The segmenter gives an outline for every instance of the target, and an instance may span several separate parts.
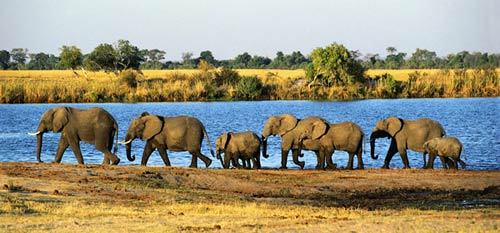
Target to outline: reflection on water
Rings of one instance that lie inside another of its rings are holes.
[[[500,132],[499,128],[500,108],[500,98],[470,98],[468,99],[419,99],[373,100],[338,102],[284,101],[240,102],[141,103],[137,104],[46,104],[0,105],[0,161],[26,161],[35,162],[36,138],[25,133],[35,131],[40,117],[47,109],[59,106],[69,106],[84,109],[96,106],[104,108],[114,116],[119,125],[119,140],[123,139],[131,119],[146,111],[155,114],[168,116],[189,115],[196,117],[203,122],[208,132],[213,148],[215,139],[224,132],[253,131],[260,135],[267,118],[272,115],[291,113],[299,118],[315,115],[323,117],[331,122],[352,121],[361,126],[367,139],[377,121],[393,115],[406,119],[415,119],[425,117],[433,119],[441,123],[449,136],[454,136],[460,139],[464,145],[467,169],[483,170],[485,169],[496,170],[500,169]],[[381,155],[378,160],[371,160],[368,140],[365,146],[364,162],[366,168],[378,168],[382,166],[390,141],[385,139],[378,139],[376,153]],[[280,167],[280,137],[271,137],[268,141],[268,152],[271,156],[267,159],[262,158],[262,167],[275,168]],[[53,161],[60,134],[46,133],[44,136],[42,158],[46,162]],[[139,165],[145,143],[137,139],[133,143],[133,152],[137,157],[136,161],[130,163],[126,158],[124,146],[120,145],[117,155],[122,159],[121,165]],[[91,145],[81,142],[85,163],[102,163],[103,155]],[[189,167],[191,156],[185,152],[169,152],[171,163],[175,166]],[[415,168],[422,167],[423,163],[421,153],[409,151],[410,165]],[[347,165],[347,153],[338,151],[334,155],[334,160],[341,168]],[[310,152],[305,152],[306,169],[313,169],[316,165],[316,156]],[[164,166],[158,153],[154,152],[147,165]],[[69,148],[63,156],[63,163],[77,163],[73,153]],[[398,153],[391,161],[391,167],[403,167]],[[208,146],[205,140],[201,152],[210,157]],[[289,156],[288,168],[297,168]],[[220,162],[214,159],[211,167],[221,167]],[[440,167],[441,163],[436,159],[435,166]],[[203,163],[199,160],[198,165],[202,167]]]

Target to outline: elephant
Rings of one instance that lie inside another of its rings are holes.
[[[187,151],[192,155],[191,168],[197,168],[197,158],[201,159],[207,168],[213,161],[201,153],[201,147],[204,135],[206,137],[212,156],[214,155],[208,135],[203,124],[196,118],[188,116],[164,117],[156,115],[151,115],[146,111],[138,117],[132,120],[129,127],[124,140],[119,143],[126,145],[126,153],[129,161],[134,161],[136,156],[131,156],[131,151],[132,141],[137,138],[146,141],[141,163],[142,166],[146,166],[148,160],[152,152],[157,149],[162,159],[166,166],[172,166],[168,157],[167,150],[178,152],[183,151]]]
[[[115,144],[114,153],[110,152],[113,146],[113,139],[115,135],[118,141],[118,124],[111,114],[105,110],[97,107],[84,110],[68,107],[58,107],[45,111],[40,120],[36,133],[29,133],[37,136],[37,145],[36,154],[38,162],[42,162],[41,157],[42,141],[44,132],[52,131],[56,133],[61,133],[61,137],[58,146],[54,161],[60,164],[64,151],[70,146],[76,157],[78,164],[84,164],[84,160],[80,148],[80,140],[95,145],[95,148],[104,154],[103,164],[110,164],[117,165],[121,160],[114,154],[117,150],[117,144]]]
[[[299,145],[301,145],[303,140],[307,139],[311,139],[315,140],[326,134],[329,124],[329,122],[317,116],[311,116],[301,120],[290,114],[283,114],[281,115],[269,117],[264,127],[262,135],[263,149],[263,155],[267,155],[267,141],[270,135],[280,135],[282,139],[281,148],[281,169],[287,169],[287,160],[289,151],[292,150],[293,161],[303,169],[305,163],[298,160],[299,154]],[[308,150],[307,146],[302,148]]]
[[[373,130],[370,137],[371,156],[373,159],[377,159],[379,155],[375,156],[375,139],[384,137],[391,138],[391,143],[382,168],[387,169],[389,168],[389,164],[393,156],[394,156],[398,151],[402,159],[405,169],[410,168],[406,150],[408,149],[419,152],[424,152],[423,144],[427,141],[434,138],[446,136],[446,133],[441,124],[433,120],[427,118],[423,118],[415,120],[406,120],[395,117],[388,117],[387,119],[379,120]]]
[[[237,159],[242,159],[245,167],[251,168],[250,160],[252,160],[254,170],[255,169],[261,169],[260,156],[260,151],[261,141],[257,134],[253,132],[247,131],[248,132],[234,133],[230,132],[224,133],[216,139],[216,148],[217,158],[221,160],[222,166],[227,169],[230,165],[230,161],[233,161],[233,165],[236,167],[240,167]],[[221,153],[224,153],[224,161],[222,161],[221,157]],[[266,158],[267,158],[267,155],[262,155]]]
[[[339,150],[348,152],[349,158],[347,169],[352,170],[353,168],[353,159],[355,154],[358,159],[358,169],[364,169],[362,157],[364,137],[364,133],[359,125],[352,122],[340,122],[342,123],[330,124],[326,134],[316,140],[308,139],[304,140],[299,150],[299,154],[302,147],[315,152],[318,156],[318,162],[317,169],[325,169],[325,161],[326,159],[327,168],[331,169],[335,169],[336,167],[332,160],[332,156],[335,150]]]
[[[460,158],[463,147],[462,143],[458,139],[454,137],[447,137],[445,138],[434,138],[427,141],[423,144],[424,152],[423,156],[425,168],[433,168],[433,164],[436,156],[439,156],[441,160],[444,170],[447,166],[450,168],[458,169],[458,162],[464,169],[467,165]],[[428,152],[429,156],[429,161],[426,167],[425,165],[425,157]],[[446,160],[448,158],[453,159],[453,163],[449,164]]]

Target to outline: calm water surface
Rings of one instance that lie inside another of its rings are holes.
[[[466,158],[467,169],[478,170],[500,170],[500,98],[469,98],[467,99],[408,99],[386,100],[369,100],[342,102],[280,101],[247,102],[171,103],[107,104],[40,104],[0,105],[0,162],[13,161],[36,162],[36,137],[27,135],[27,132],[35,132],[40,118],[44,111],[59,106],[70,106],[82,109],[98,106],[105,109],[113,115],[119,124],[119,140],[123,140],[130,121],[144,111],[164,116],[190,115],[198,118],[203,122],[208,132],[213,148],[215,139],[223,132],[253,131],[260,135],[267,118],[272,115],[291,113],[300,118],[315,115],[323,117],[331,122],[352,121],[360,125],[368,138],[377,121],[393,115],[406,119],[415,119],[425,117],[436,120],[442,124],[449,136],[454,136],[460,139],[464,145]],[[377,139],[376,153],[381,155],[378,160],[370,159],[369,140],[366,140],[366,151],[363,158],[366,168],[378,168],[382,166],[390,141],[385,139]],[[280,137],[271,137],[268,142],[268,151],[271,156],[267,159],[262,158],[262,167],[275,168],[280,167]],[[42,159],[47,162],[53,161],[60,135],[47,132],[44,136]],[[129,162],[126,158],[124,146],[120,145],[117,155],[122,159],[121,165],[139,165],[145,143],[137,139],[133,143],[133,152],[137,157],[134,162]],[[82,152],[86,163],[100,164],[104,156],[91,145],[81,142]],[[191,156],[185,152],[168,152],[172,165],[185,167],[189,165]],[[420,168],[423,164],[421,153],[409,151],[410,166]],[[342,167],[347,165],[347,153],[338,150],[334,155],[334,162]],[[306,169],[312,169],[316,164],[316,156],[310,152],[305,152]],[[148,165],[164,166],[157,151],[149,159]],[[73,153],[69,148],[63,156],[63,163],[77,163]],[[402,164],[399,153],[391,160],[391,167],[402,168]],[[206,140],[203,141],[202,153],[211,158]],[[220,162],[214,159],[211,167],[221,168]],[[291,162],[290,154],[288,168],[299,168]],[[442,166],[438,158],[435,163],[436,167]],[[198,166],[203,167],[203,163],[199,159]]]

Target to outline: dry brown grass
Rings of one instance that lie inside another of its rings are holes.
[[[18,163],[0,163],[0,185],[4,186],[0,193],[0,231],[17,232],[36,231],[81,232],[112,232],[135,231],[169,232],[188,231],[258,232],[281,231],[327,232],[365,231],[371,229],[382,232],[399,232],[403,231],[420,232],[496,232],[500,223],[499,197],[500,171],[382,170],[344,171],[264,170],[253,171],[243,170],[199,169],[152,167],[118,166]]]

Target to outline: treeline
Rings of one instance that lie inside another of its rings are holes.
[[[311,55],[307,56],[298,51],[287,54],[278,51],[274,58],[250,54],[245,52],[230,60],[217,60],[210,50],[203,51],[197,56],[190,52],[183,53],[180,61],[165,61],[166,52],[159,49],[141,49],[126,40],[119,40],[112,44],[103,43],[99,45],[89,54],[83,54],[77,46],[62,46],[58,55],[43,53],[31,53],[25,48],[16,48],[9,51],[0,49],[0,70],[49,70],[82,69],[93,71],[101,70],[117,72],[127,69],[189,69],[198,68],[200,61],[204,60],[214,67],[224,67],[236,69],[254,68],[259,69],[306,69],[312,62]],[[438,57],[435,52],[418,48],[410,55],[403,52],[399,52],[393,47],[387,47],[388,55],[384,58],[377,54],[361,54],[357,51],[349,51],[353,58],[365,69],[469,69],[491,67],[500,67],[500,54],[493,54],[464,51],[442,57]]]

